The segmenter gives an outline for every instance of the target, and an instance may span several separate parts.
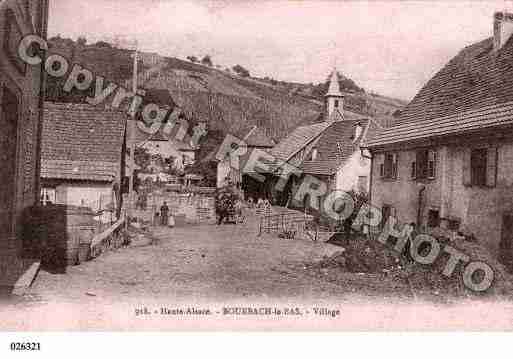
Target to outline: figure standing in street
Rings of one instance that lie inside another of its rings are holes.
[[[163,226],[167,226],[168,222],[169,207],[168,207],[166,202],[164,200],[164,202],[160,209],[161,217],[161,223]]]

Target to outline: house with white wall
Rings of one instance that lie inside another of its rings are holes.
[[[45,102],[42,138],[41,193],[44,204],[54,203],[89,207],[94,210],[100,210],[108,207],[116,208],[120,192],[120,185],[125,166],[124,159],[126,114],[120,111],[98,108],[86,104],[58,103]]]
[[[368,117],[344,110],[344,96],[341,92],[336,70],[331,75],[328,91],[325,96],[325,111],[322,122],[296,128],[293,132],[279,143],[270,151],[271,155],[279,161],[296,167],[303,173],[299,177],[294,175],[290,176],[289,184],[281,194],[276,192],[272,195],[280,205],[290,204],[293,194],[308,174],[324,182],[330,191],[334,190],[364,192],[368,192],[370,168],[370,160],[361,146],[369,132],[374,130],[376,123]],[[310,206],[309,200],[306,196],[303,206]]]
[[[196,154],[199,148],[193,144],[192,137],[186,133],[181,139],[174,137],[175,133],[167,134],[161,129],[160,129],[153,134],[146,134],[139,130],[136,139],[136,146],[146,148],[151,155],[160,155],[163,160],[173,158],[175,163],[179,163],[181,167],[194,164],[196,160]]]
[[[513,79],[513,39],[513,13],[496,13],[493,18],[492,37],[465,47],[426,84],[402,112],[397,124],[378,133],[367,144],[372,156],[371,204],[381,209],[384,220],[392,214],[402,223],[414,223],[426,231],[437,228],[471,235],[489,248],[491,252],[508,262],[512,260],[513,226]]]

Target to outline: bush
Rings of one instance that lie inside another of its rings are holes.
[[[238,65],[233,66],[233,68],[232,68],[235,73],[242,77],[248,77],[250,76],[250,72],[246,69],[240,65],[236,64]]]
[[[210,55],[206,55],[202,58],[201,63],[201,64],[212,67],[213,65]]]

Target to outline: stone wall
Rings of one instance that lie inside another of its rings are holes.
[[[215,223],[216,218],[215,207],[215,198],[211,196],[199,194],[184,194],[173,192],[153,192],[148,195],[147,204],[147,208],[145,212],[138,211],[143,218],[147,220],[151,220],[152,216],[156,213],[160,212],[160,208],[165,200],[170,210],[169,215],[185,217],[185,221],[190,224],[206,224]]]
[[[79,263],[78,255],[81,244],[87,245],[91,243],[94,233],[96,227],[93,218],[93,213],[89,208],[59,205],[50,205],[48,206],[36,206],[26,210],[24,215],[23,252],[24,256],[28,258],[40,258],[42,262],[43,267],[51,271],[60,272],[65,272],[67,265],[74,265]]]

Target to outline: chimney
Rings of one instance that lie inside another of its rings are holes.
[[[493,45],[494,51],[500,50],[509,39],[513,33],[513,14],[503,11],[505,12],[497,12],[494,14],[493,37]]]

